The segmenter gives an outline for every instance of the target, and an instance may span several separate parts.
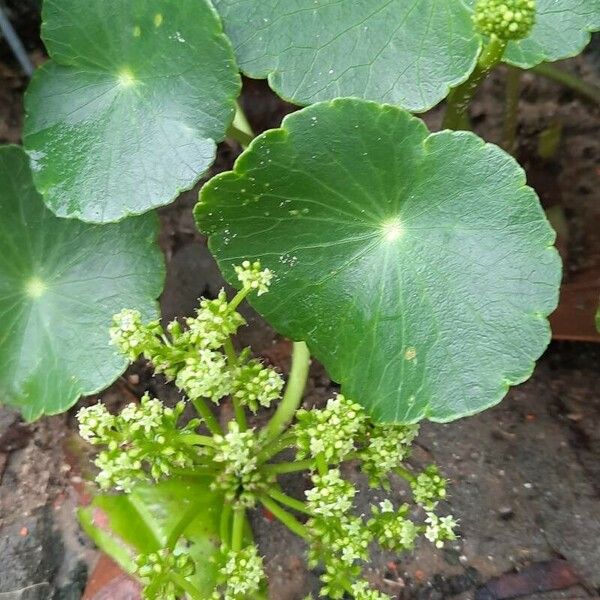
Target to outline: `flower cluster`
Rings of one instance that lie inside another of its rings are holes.
[[[143,598],[147,600],[177,600],[182,592],[171,576],[174,573],[183,578],[193,575],[195,568],[194,563],[190,556],[184,553],[176,555],[167,549],[162,549],[156,552],[137,556],[135,563],[135,573],[144,585]]]
[[[414,549],[416,538],[423,529],[407,518],[409,512],[409,508],[408,504],[404,504],[396,511],[389,500],[385,500],[380,503],[378,507],[372,507],[373,518],[369,522],[369,527],[373,532],[378,542],[382,547],[391,551],[398,552],[406,551]]]
[[[411,482],[411,489],[415,502],[423,507],[427,510],[433,510],[437,505],[438,501],[446,499],[446,481],[441,475],[438,469],[435,465],[430,465]]]
[[[306,491],[307,507],[312,513],[326,517],[340,516],[346,513],[351,507],[356,490],[352,484],[342,479],[339,469],[331,469],[322,475],[316,474],[312,476],[314,487]]]
[[[529,35],[535,23],[536,11],[536,0],[478,0],[473,16],[473,20],[477,30],[486,35],[507,41],[524,39]]]
[[[389,596],[378,591],[370,587],[367,582],[363,581],[359,581],[354,583],[351,589],[353,595],[356,600],[390,600]]]
[[[428,512],[426,520],[427,525],[424,536],[439,548],[443,547],[445,541],[452,541],[457,539],[455,531],[457,524],[456,520],[450,515],[441,517],[432,512]]]
[[[190,399],[206,398],[217,404],[225,396],[229,395],[233,389],[233,376],[231,370],[227,366],[227,361],[223,353],[203,348],[187,357],[183,366],[177,375],[175,382],[178,388],[182,390]]]
[[[367,418],[361,406],[348,400],[343,395],[339,395],[335,398],[329,400],[325,408],[321,410],[298,410],[297,415],[297,423],[295,430],[297,441],[297,450],[299,458],[323,456],[328,464],[340,464],[355,448],[355,440],[363,430]]]
[[[259,405],[267,408],[275,401],[279,399],[284,385],[284,381],[280,374],[273,369],[266,367],[256,360],[251,360],[237,368],[235,374],[233,388],[233,396],[240,401],[243,406],[247,406],[252,412],[257,412]]]
[[[200,422],[194,419],[184,426],[179,426],[178,422],[186,403],[180,402],[173,408],[165,407],[158,399],[152,399],[146,394],[138,404],[131,403],[117,416],[110,414],[104,405],[100,404],[80,409],[77,416],[80,424],[80,435],[92,444],[106,446],[96,457],[95,462],[100,471],[96,479],[101,488],[129,491],[136,484],[152,479],[156,481],[169,476],[174,468],[192,468],[198,460],[200,451],[187,443],[186,437],[193,432]]]
[[[136,360],[139,356],[144,355],[148,358],[159,343],[157,336],[161,334],[162,330],[158,321],[153,321],[146,324],[142,324],[142,316],[139,311],[130,309],[125,309],[113,316],[113,323],[109,330],[111,343],[117,347],[119,351],[131,361]]]
[[[223,465],[222,469],[211,484],[212,489],[224,491],[226,500],[231,502],[236,501],[240,506],[251,507],[255,505],[257,495],[265,485],[267,479],[265,475],[258,470],[257,457],[258,440],[254,430],[241,431],[239,425],[234,421],[228,423],[228,432],[224,435],[214,435],[215,449],[213,458],[215,462]]]
[[[366,443],[360,453],[361,469],[369,478],[369,482],[372,487],[382,487],[389,490],[389,477],[393,470],[409,457],[412,444],[419,431],[418,425],[404,425],[392,423],[375,423],[371,425]]]
[[[241,266],[236,266],[235,271],[239,281],[242,283],[244,289],[251,291],[256,291],[258,296],[259,296],[267,292],[272,280],[273,274],[269,269],[261,270],[261,266],[260,262],[256,261],[252,263],[247,260],[243,262]]]
[[[212,596],[213,600],[244,600],[251,597],[258,592],[264,577],[263,561],[255,545],[249,545],[237,552],[230,549],[227,553],[223,565],[219,571],[221,584]]]
[[[236,310],[231,310],[224,290],[222,289],[215,300],[202,299],[195,318],[187,318],[186,323],[188,327],[186,343],[202,348],[215,350],[221,348],[229,337],[235,334],[239,328],[246,324],[244,319]]]
[[[308,565],[323,568],[321,594],[336,600],[351,594],[357,600],[388,600],[387,596],[375,590],[361,578],[362,564],[368,561],[372,542],[395,553],[411,550],[420,534],[438,547],[456,538],[454,518],[437,514],[438,503],[446,497],[446,483],[434,465],[415,475],[404,465],[419,427],[415,425],[373,423],[361,406],[340,394],[329,400],[323,409],[297,410],[296,421],[287,432],[248,429],[246,411],[270,406],[281,397],[284,381],[277,371],[252,358],[248,348],[237,355],[231,338],[245,322],[236,309],[247,293],[266,293],[273,273],[247,261],[235,269],[243,288],[230,303],[222,290],[215,300],[202,299],[195,317],[170,323],[165,332],[157,321],[144,325],[139,311],[123,311],[115,317],[110,339],[130,360],[143,356],[185,392],[213,435],[209,437],[196,432],[202,421],[197,418],[182,426],[178,425],[185,404],[181,402],[172,410],[146,395],[139,404],[129,405],[116,417],[100,404],[79,412],[81,435],[92,444],[107,446],[96,457],[99,485],[129,491],[139,482],[167,477],[179,468],[209,475],[210,489],[234,509],[238,518],[228,524],[229,513],[224,509],[220,526],[223,537],[221,551],[214,559],[218,575],[213,600],[241,600],[258,594],[264,577],[262,558],[254,544],[241,548],[244,512],[262,500],[278,519],[308,539]],[[195,586],[187,579],[195,567],[190,557],[164,550],[137,558],[136,574],[146,586],[144,593],[149,600],[172,599]],[[341,463],[356,460],[372,487],[390,489],[390,474],[399,474],[411,488],[414,504],[395,508],[390,500],[381,501],[368,516],[355,514],[356,487],[342,476]],[[286,495],[276,483],[277,475],[296,471],[307,467],[312,483],[304,503]],[[227,395],[232,398],[235,416],[223,431],[203,401],[218,403]],[[296,447],[296,462],[265,464],[292,445]],[[304,524],[287,512],[295,510],[309,516]]]

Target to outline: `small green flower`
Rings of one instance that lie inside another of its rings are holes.
[[[182,438],[193,432],[200,422],[196,419],[182,427],[177,424],[186,404],[180,401],[174,408],[165,407],[158,399],[151,399],[146,393],[139,404],[131,403],[117,416],[110,415],[104,406],[98,405],[81,409],[78,413],[81,435],[93,444],[107,446],[95,459],[95,464],[99,470],[96,480],[102,489],[131,490],[136,484],[152,480],[157,481],[169,476],[174,468],[193,468],[200,455],[200,450],[185,443]]]
[[[98,403],[89,407],[85,407],[80,409],[77,414],[77,418],[79,422],[79,433],[83,439],[89,443],[97,445],[107,443],[115,424],[115,418],[107,409],[105,405]]]
[[[452,541],[458,539],[455,530],[458,524],[452,515],[441,517],[432,512],[428,512],[426,520],[427,526],[425,532],[425,537],[437,547],[442,548],[445,541]]]
[[[341,600],[346,594],[346,590],[347,582],[357,579],[360,575],[360,566],[356,565],[349,566],[338,557],[331,553],[323,562],[325,571],[320,578],[323,584],[324,584],[320,591],[320,596],[326,596],[334,600]]]
[[[160,343],[156,336],[163,332],[158,321],[153,321],[147,324],[142,323],[141,313],[136,310],[125,309],[113,316],[113,324],[109,330],[111,344],[115,345],[119,351],[131,361],[135,360],[140,356],[146,353]]]
[[[297,411],[297,422],[295,429],[297,440],[298,458],[324,456],[327,463],[339,464],[351,452],[355,449],[355,439],[362,431],[367,419],[361,406],[348,400],[339,394],[336,398],[330,399],[324,409],[301,410]]]
[[[536,13],[536,0],[478,0],[473,16],[473,20],[477,30],[486,35],[508,41],[524,39],[529,35],[535,23]]]
[[[326,517],[341,516],[351,508],[353,500],[356,490],[352,484],[342,479],[339,469],[331,469],[323,475],[313,474],[312,479],[314,486],[313,488],[305,492],[307,499],[307,506],[312,513]]]
[[[352,585],[351,590],[355,600],[391,600],[389,596],[371,588],[366,581],[358,581]]]
[[[223,566],[219,572],[220,578],[222,581],[222,591],[214,593],[213,597],[225,600],[245,600],[251,597],[258,592],[261,583],[265,576],[262,557],[258,553],[258,548],[254,545],[250,545],[237,552],[231,550],[227,552]]]
[[[191,399],[206,398],[218,404],[223,397],[229,395],[233,389],[233,378],[224,355],[216,351],[204,348],[186,359],[185,365],[179,372],[176,379],[176,385]]]
[[[373,487],[383,487],[389,490],[389,477],[394,468],[398,467],[410,454],[412,444],[419,431],[419,425],[403,425],[391,423],[374,423],[371,428],[366,445],[360,452],[361,466],[362,471],[369,477],[369,484]]]
[[[416,503],[422,506],[427,510],[433,510],[439,501],[446,499],[446,480],[440,474],[438,468],[434,465],[430,465],[410,483],[414,499]]]
[[[251,360],[236,369],[234,373],[233,392],[234,397],[238,399],[243,406],[247,406],[252,412],[256,412],[259,405],[263,407],[267,408],[275,401],[279,399],[284,385],[284,381],[280,374],[273,369],[263,366],[258,360]]]
[[[144,600],[177,600],[180,596],[180,590],[168,577],[169,573],[176,573],[184,578],[193,575],[195,571],[195,564],[188,554],[175,554],[166,548],[153,553],[139,555],[135,561],[135,574],[144,586],[143,595]]]
[[[215,350],[221,347],[229,337],[235,334],[240,326],[245,324],[244,318],[237,312],[229,308],[225,291],[222,289],[215,300],[202,299],[196,317],[186,319],[188,330],[189,342],[200,348],[205,348]]]
[[[223,469],[215,478],[211,485],[212,489],[224,491],[227,501],[235,501],[244,507],[254,507],[258,494],[269,481],[258,469],[257,453],[258,441],[254,430],[241,431],[238,424],[232,420],[228,424],[228,432],[223,436],[218,435],[213,438],[216,444],[213,460],[223,465]]]
[[[373,531],[378,542],[383,548],[396,552],[400,552],[414,549],[415,542],[417,537],[422,530],[414,522],[407,518],[409,511],[409,506],[405,503],[396,511],[389,499],[379,503],[379,507],[372,507],[373,518],[369,522],[369,528]]]
[[[244,289],[252,291],[256,291],[258,296],[259,296],[267,292],[274,274],[268,269],[261,270],[261,265],[259,261],[252,263],[246,259],[241,266],[236,266],[235,269],[238,279],[242,284]]]

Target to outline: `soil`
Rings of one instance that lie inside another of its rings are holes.
[[[423,543],[411,557],[377,552],[367,574],[374,584],[395,598],[407,600],[448,598],[484,600],[524,597],[534,600],[593,598],[600,593],[600,344],[554,341],[540,362],[531,380],[512,390],[500,405],[477,416],[447,425],[423,424],[411,463],[417,468],[436,461],[451,481],[448,509],[460,520],[460,540],[441,551]],[[0,600],[79,599],[99,555],[77,526],[76,505],[86,501],[86,449],[76,440],[73,413],[23,425],[15,411],[0,409]],[[599,110],[552,83],[529,74],[524,76],[519,125],[519,156],[548,208],[556,207],[567,284],[600,267],[600,195],[600,129]],[[200,295],[214,296],[224,283],[202,237],[195,228],[191,212],[198,190],[192,190],[161,212],[161,242],[169,270],[161,304],[165,320],[192,314]],[[318,589],[318,573],[305,569],[303,543],[263,512],[253,514],[253,523],[270,578],[270,596],[275,600],[299,600]],[[0,143],[19,143],[22,123],[22,94],[27,83],[0,39]],[[100,397],[115,409],[148,391],[170,404],[179,396],[172,386],[152,377],[148,365],[136,364]],[[276,98],[263,82],[245,81],[243,105],[256,132],[278,125],[283,115],[295,109]],[[474,129],[487,140],[497,142],[501,139],[503,70],[489,79],[473,107]],[[289,344],[274,333],[263,320],[246,308],[250,326],[244,330],[240,344],[251,344],[256,352],[285,371],[289,365]],[[16,2],[7,4],[35,62],[43,57],[31,10]],[[337,390],[319,364],[312,365],[305,403],[319,406]],[[539,160],[537,149],[539,133],[560,122],[563,136],[555,157]],[[590,52],[564,65],[599,83],[597,54]],[[138,597],[137,588],[128,583],[85,596],[118,600]],[[211,174],[230,168],[240,149],[235,144],[223,143]],[[362,488],[359,509],[366,510],[377,498],[351,464],[345,474]],[[289,476],[284,482],[289,494],[301,497],[308,482],[300,476]],[[439,128],[441,113],[435,110],[424,116],[432,129]],[[396,480],[391,496],[399,502],[407,492]],[[109,569],[104,558],[100,571]]]

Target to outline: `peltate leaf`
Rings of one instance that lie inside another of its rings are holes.
[[[190,542],[186,550],[195,562],[196,570],[190,581],[210,599],[216,578],[217,563],[212,560],[220,547],[219,532],[220,511],[223,500],[221,496],[211,491],[208,480],[194,479],[173,479],[151,486],[139,486],[130,495],[96,496],[91,506],[80,511],[80,518],[85,530],[100,548],[112,557],[128,572],[133,573],[133,558],[140,553],[147,554],[165,547],[168,538],[188,509],[197,510],[197,515],[184,530],[183,537]],[[108,527],[99,528],[95,523],[94,516],[96,509],[102,510],[108,518]]]
[[[222,140],[233,115],[240,82],[230,43],[222,32],[218,16],[207,0],[44,0],[42,35],[52,60],[37,71],[26,96],[25,146],[33,161],[35,183],[48,205],[57,215],[74,217],[93,222],[110,222],[169,203],[183,190],[191,188],[214,160],[217,141]]]
[[[127,306],[138,307],[149,319],[156,316],[156,298],[160,293],[164,277],[163,259],[155,242],[157,221],[154,215],[133,218],[114,225],[96,226],[72,220],[58,218],[46,208],[33,185],[27,157],[20,148],[13,146],[0,147],[0,336],[0,402],[17,406],[29,421],[43,415],[60,413],[73,405],[80,395],[99,391],[114,380],[125,368],[125,360],[117,356],[109,343],[108,331],[112,315]]]
[[[353,99],[344,99],[320,103],[287,117],[282,127],[259,136],[237,162],[234,171],[216,177],[203,188],[195,213],[200,228],[210,236],[210,246],[229,282],[235,283],[234,266],[245,259],[258,259],[276,274],[270,292],[251,302],[284,336],[305,341],[346,395],[363,404],[376,419],[408,422],[426,418],[446,422],[496,404],[511,386],[526,379],[550,338],[546,316],[556,307],[561,270],[560,261],[553,244],[555,236],[532,189],[526,186],[524,172],[508,154],[468,132],[429,133],[424,124],[399,108]]]
[[[436,104],[446,96],[450,87],[463,82],[474,67],[480,44],[479,36],[474,32],[469,11],[460,1],[417,0],[216,0],[216,6],[223,18],[226,32],[232,39],[241,69],[252,78],[269,78],[270,85],[282,97],[303,105],[342,96],[353,96],[397,104],[413,111],[423,111]]]
[[[537,6],[536,23],[530,35],[524,40],[510,42],[505,54],[504,61],[519,67],[527,69],[537,65],[545,61],[550,62],[578,55],[589,42],[591,32],[600,30],[600,0],[536,0]],[[477,0],[464,0],[469,6],[474,6]]]

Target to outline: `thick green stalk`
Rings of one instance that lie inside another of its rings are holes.
[[[532,72],[552,80],[572,90],[582,97],[600,105],[600,87],[589,83],[583,80],[577,76],[564,70],[547,63],[542,63],[530,69]]]
[[[245,509],[242,507],[236,507],[233,512],[233,518],[231,549],[235,552],[239,552],[242,548],[243,544],[243,535],[245,523]]]
[[[236,106],[236,111],[233,122],[230,127],[227,134],[230,137],[236,140],[245,149],[252,141],[255,137],[255,135],[242,108],[238,103]]]
[[[309,539],[309,534],[307,528],[288,512],[267,496],[263,495],[259,499],[266,509],[285,525],[291,531],[304,539]]]
[[[522,70],[509,66],[507,70],[506,81],[506,90],[505,109],[502,140],[502,145],[507,152],[514,153],[516,149],[516,136],[518,124],[518,113]]]
[[[497,37],[492,37],[486,46],[485,45],[476,66],[473,72],[467,81],[452,90],[449,95],[447,101],[447,109],[442,126],[446,129],[458,129],[462,128],[465,121],[468,117],[468,107],[478,88],[492,70],[501,60],[508,42]]]
[[[223,544],[227,545],[230,539],[231,533],[231,525],[233,508],[231,504],[226,502],[223,505],[221,513],[220,522],[220,537]]]
[[[293,419],[295,413],[301,402],[308,375],[310,364],[310,354],[308,348],[304,342],[294,342],[292,357],[292,364],[288,381],[283,398],[276,411],[265,429],[267,442],[273,441],[280,435]]]

